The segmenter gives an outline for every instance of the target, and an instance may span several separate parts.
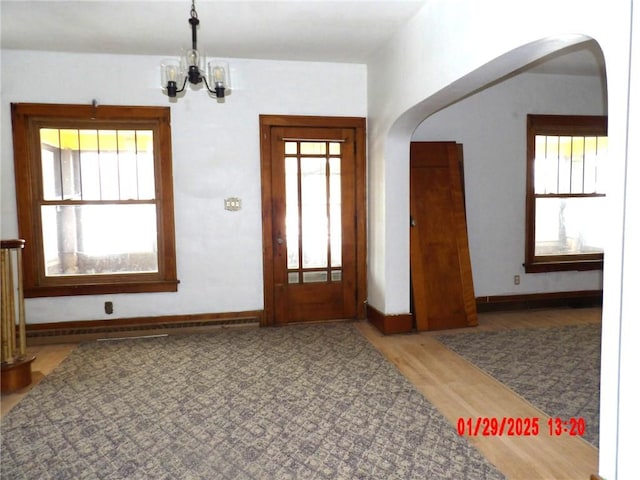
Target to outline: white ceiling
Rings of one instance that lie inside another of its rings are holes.
[[[362,63],[424,4],[425,0],[277,1],[226,1],[196,0],[196,8],[200,21],[197,46],[209,56],[239,58],[279,59]],[[178,55],[191,45],[191,28],[188,22],[191,6],[191,0],[153,1],[90,1],[2,1],[2,48],[79,52],[94,52],[127,54]]]
[[[198,49],[212,57],[321,61],[363,63],[429,0],[357,0],[317,1],[313,0],[261,1],[230,0],[224,1],[196,0],[196,8],[200,22],[198,33]],[[45,1],[23,0],[1,0],[1,48],[13,49],[124,54],[145,54],[177,57],[183,49],[190,48],[191,32],[188,22],[191,0],[109,0]],[[543,73],[557,72],[584,75],[600,75],[602,60],[596,44],[586,44],[563,55],[557,55],[549,62],[538,62],[535,71]]]

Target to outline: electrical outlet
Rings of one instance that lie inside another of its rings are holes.
[[[514,275],[513,282],[514,280],[514,285],[520,285],[520,275]]]

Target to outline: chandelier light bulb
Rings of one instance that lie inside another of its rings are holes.
[[[215,60],[208,63],[208,81],[214,89],[217,97],[221,98],[225,96],[226,91],[230,89],[230,81],[228,65],[224,62]]]
[[[178,90],[177,82],[181,80],[183,75],[181,66],[179,61],[175,59],[167,59],[162,62],[161,67],[161,82],[163,89],[165,89],[169,97],[175,97]]]
[[[224,83],[225,76],[225,72],[223,67],[217,66],[215,66],[213,72],[214,83]]]
[[[166,68],[167,81],[176,82],[177,82],[179,75],[179,68],[176,66],[172,65],[168,65]]]
[[[186,55],[187,63],[188,67],[194,66],[198,67],[199,65],[199,60],[200,56],[197,50],[192,49],[188,51]]]

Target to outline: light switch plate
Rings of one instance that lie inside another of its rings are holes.
[[[241,210],[242,204],[241,199],[237,197],[229,197],[231,198],[226,198],[224,201],[224,206],[225,210],[232,211],[237,211]]]

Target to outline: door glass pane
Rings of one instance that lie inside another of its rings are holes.
[[[44,252],[47,276],[158,272],[156,216],[156,205],[137,205],[46,205],[41,207]]]
[[[295,284],[299,283],[299,273],[297,272],[289,272],[288,275],[288,283],[291,284]]]
[[[312,272],[306,271],[308,272],[303,272],[303,283],[311,283],[326,282],[328,278],[327,271],[310,271]]]
[[[326,155],[326,142],[300,142],[300,153],[303,155]]]
[[[342,281],[342,236],[341,143],[324,141],[292,141],[285,141],[285,186],[288,283],[314,283],[334,281]]]
[[[340,158],[333,157],[329,159],[330,165],[330,225],[331,267],[340,267],[342,264],[342,240],[341,235],[342,231],[341,218],[341,183]]]
[[[327,163],[325,158],[303,157],[301,161],[301,197],[302,235],[302,268],[315,268],[328,266],[328,229],[327,206],[327,184],[326,173]]]
[[[297,142],[293,141],[288,141],[286,142],[285,143],[285,154],[289,155],[293,154],[293,155],[297,154]]]
[[[285,178],[286,200],[286,237],[287,259],[287,268],[292,269],[299,268],[299,218],[298,195],[298,161],[297,157],[285,157]]]

